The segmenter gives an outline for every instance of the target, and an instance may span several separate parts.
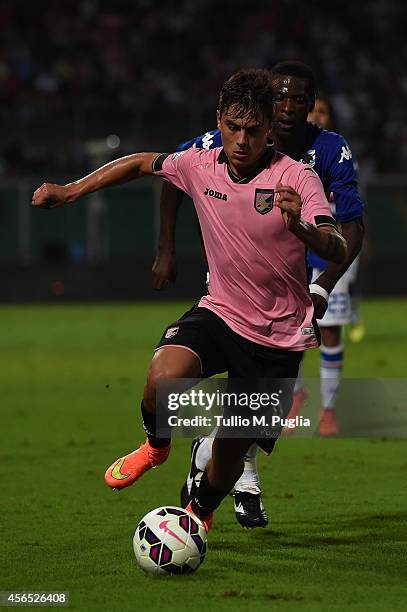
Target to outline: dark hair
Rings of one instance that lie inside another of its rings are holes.
[[[330,126],[328,129],[336,130],[337,120],[335,110],[331,101],[329,97],[324,93],[320,91],[317,91],[315,97],[315,101],[320,100],[322,101],[326,104],[330,118]]]
[[[286,75],[300,77],[307,81],[307,92],[313,105],[315,101],[315,91],[316,89],[315,76],[312,69],[304,63],[299,61],[282,61],[271,68],[272,79],[276,75]]]
[[[263,112],[266,117],[271,118],[273,113],[273,91],[270,72],[264,69],[243,69],[230,77],[223,85],[220,92],[218,107],[219,113],[222,114],[232,107],[234,107],[234,116],[237,118],[242,118],[247,116],[252,119],[257,119]]]

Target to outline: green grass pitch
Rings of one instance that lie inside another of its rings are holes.
[[[397,439],[283,439],[272,458],[258,458],[270,523],[265,530],[243,531],[234,520],[231,498],[226,499],[216,516],[215,526],[209,535],[209,553],[195,576],[155,578],[144,575],[134,562],[131,540],[136,524],[146,511],[163,504],[179,504],[178,492],[188,465],[190,440],[176,439],[171,457],[164,466],[147,474],[137,485],[116,495],[103,484],[104,469],[118,456],[131,450],[142,440],[139,407],[146,369],[153,347],[164,327],[185,310],[186,304],[12,306],[0,308],[1,486],[0,590],[71,591],[70,610],[147,611],[210,610],[288,610],[292,611],[403,610],[407,608],[406,552],[407,532],[407,440]],[[348,346],[345,375],[357,377],[405,377],[406,302],[400,299],[364,302],[362,306],[368,334],[362,343]],[[317,376],[318,351],[309,351],[304,373]]]

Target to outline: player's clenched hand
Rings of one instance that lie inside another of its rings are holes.
[[[152,269],[152,279],[153,289],[160,290],[167,287],[169,283],[174,283],[176,279],[176,259],[174,253],[157,253]]]
[[[311,298],[313,303],[314,309],[314,315],[316,319],[322,319],[327,309],[328,305],[327,301],[321,295],[317,294],[311,292]]]
[[[48,183],[43,183],[34,193],[32,199],[32,205],[39,208],[46,208],[48,209],[61,207],[68,202],[68,190],[67,186]]]
[[[300,219],[302,203],[300,195],[290,186],[285,186],[280,183],[278,183],[274,192],[278,195],[276,203],[276,206],[280,208],[283,216],[289,228],[292,223]]]

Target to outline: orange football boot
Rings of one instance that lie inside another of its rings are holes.
[[[333,436],[339,433],[339,429],[336,420],[336,415],[334,409],[322,409],[320,413],[319,424],[318,428],[320,436]]]
[[[154,467],[158,466],[166,460],[169,454],[171,445],[161,448],[153,448],[150,444],[147,438],[145,443],[141,445],[138,449],[115,461],[107,470],[105,474],[105,481],[108,486],[114,489],[121,489],[131,485],[147,471]]]
[[[186,510],[199,520],[203,525],[207,534],[210,529],[211,529],[213,522],[214,513],[213,512],[203,517],[198,516],[192,509],[192,501],[187,505]]]

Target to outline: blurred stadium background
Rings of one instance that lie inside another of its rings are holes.
[[[179,142],[214,127],[218,89],[227,76],[243,66],[269,67],[283,59],[302,59],[314,68],[320,88],[331,97],[338,120],[338,130],[347,137],[359,163],[361,183],[368,210],[368,239],[363,261],[362,286],[365,295],[398,295],[407,293],[405,269],[407,262],[407,180],[403,172],[407,162],[407,45],[406,40],[407,14],[403,0],[367,0],[361,3],[311,1],[300,5],[292,0],[247,2],[240,0],[220,3],[208,0],[154,2],[150,0],[77,0],[28,2],[17,0],[0,7],[0,94],[2,133],[0,148],[0,302],[56,300],[125,299],[153,297],[150,274],[157,234],[159,182],[144,181],[89,198],[87,205],[48,213],[30,208],[31,191],[44,180],[68,182],[116,156],[142,150],[173,150]],[[161,297],[194,297],[202,291],[201,256],[192,207],[184,203],[179,216],[178,242],[178,283]]]
[[[174,149],[178,143],[214,127],[218,91],[224,79],[242,66],[270,67],[279,60],[300,59],[312,65],[321,89],[332,98],[340,132],[346,136],[358,158],[362,189],[368,208],[368,236],[363,255],[361,280],[363,293],[362,312],[367,331],[364,341],[350,346],[347,336],[346,377],[366,379],[370,396],[382,401],[378,380],[405,376],[407,265],[407,179],[404,170],[407,160],[407,13],[404,0],[324,1],[162,0],[41,0],[0,2],[0,340],[1,470],[3,519],[0,523],[1,589],[71,590],[71,609],[89,611],[149,609],[179,612],[195,601],[217,612],[275,609],[320,612],[407,610],[405,473],[405,400],[381,402],[383,427],[373,432],[363,423],[368,438],[328,440],[295,438],[283,440],[270,462],[259,460],[270,529],[240,532],[230,499],[218,511],[208,557],[195,580],[150,582],[134,569],[130,539],[142,514],[163,503],[178,504],[178,492],[186,470],[190,439],[177,439],[169,462],[129,491],[113,497],[101,476],[114,457],[133,449],[143,436],[138,410],[148,362],[164,326],[179,316],[204,289],[200,243],[192,207],[185,201],[178,216],[178,282],[166,292],[152,292],[151,271],[157,238],[160,182],[144,180],[94,196],[74,207],[53,211],[35,210],[30,206],[32,190],[44,181],[69,182],[110,159],[135,151]],[[309,351],[303,376],[318,376],[319,351]],[[354,400],[356,417],[368,413],[370,402]],[[403,416],[397,440],[389,438],[387,423],[400,423]],[[59,304],[96,300],[94,304]]]

